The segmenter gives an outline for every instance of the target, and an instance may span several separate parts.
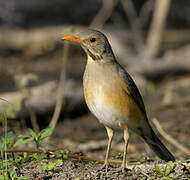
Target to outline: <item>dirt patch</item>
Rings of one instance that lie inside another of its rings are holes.
[[[190,179],[190,164],[178,162],[176,162],[173,169],[166,175],[164,172],[166,165],[161,162],[148,163],[140,165],[127,167],[131,169],[127,169],[125,174],[118,170],[119,165],[111,165],[108,170],[106,175],[105,169],[101,169],[102,164],[98,163],[79,161],[69,159],[65,160],[61,163],[56,163],[56,159],[51,160],[55,165],[53,170],[49,171],[43,171],[41,167],[42,167],[43,163],[29,162],[31,163],[25,163],[18,167],[20,174],[20,176],[24,175],[26,176],[30,176],[30,179],[58,179],[56,180],[63,179],[111,179],[122,179],[126,180],[131,179],[159,179],[163,177],[170,177],[174,179]],[[156,163],[160,169],[160,172],[155,170],[154,163]]]

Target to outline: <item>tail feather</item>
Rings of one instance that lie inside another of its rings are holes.
[[[151,139],[147,139],[147,137],[145,140],[152,150],[162,159],[166,161],[175,161],[175,158],[174,157],[170,152],[159,139],[155,134],[154,134]]]
[[[175,161],[175,158],[174,157],[166,147],[160,140],[156,135],[150,126],[150,124],[148,129],[149,133],[147,135],[147,133],[143,133],[143,132],[142,130],[140,134],[141,136],[154,152],[162,159],[166,161]],[[147,132],[147,130],[145,131]]]

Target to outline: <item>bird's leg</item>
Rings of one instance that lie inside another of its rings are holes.
[[[107,172],[109,163],[109,157],[111,146],[113,136],[114,132],[113,129],[110,128],[106,126],[104,127],[106,128],[109,140],[108,143],[106,155],[103,167],[101,168],[106,168],[106,172]]]
[[[125,142],[124,147],[124,151],[122,165],[121,166],[123,174],[125,172],[126,162],[127,149],[129,140],[129,131],[127,125],[124,129],[124,140]]]
[[[124,139],[125,143],[124,144],[124,151],[122,164],[121,167],[116,171],[123,171],[121,172],[125,173],[126,163],[126,159],[127,151],[129,136],[129,131],[127,126],[125,126],[124,131]]]

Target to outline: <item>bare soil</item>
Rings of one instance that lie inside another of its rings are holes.
[[[132,169],[126,169],[126,173],[124,174],[120,171],[118,171],[118,166],[114,165],[110,166],[107,173],[103,170],[101,168],[102,164],[96,163],[90,163],[90,164],[83,161],[68,160],[64,160],[63,163],[59,164],[55,166],[54,170],[50,171],[41,172],[37,170],[42,163],[38,163],[34,162],[28,163],[23,164],[19,167],[21,176],[22,175],[26,175],[31,177],[31,179],[58,179],[56,180],[66,179],[70,180],[75,179],[107,179],[112,180],[117,179],[122,180],[122,179],[126,180],[133,179],[161,179],[162,177],[157,174],[153,169],[153,163],[145,163],[147,164],[139,167],[137,166],[129,167]],[[190,165],[188,164],[182,164],[181,162],[177,162],[176,161],[174,170],[170,173],[174,175],[175,179],[189,179],[190,177],[189,171],[190,169]],[[156,162],[163,170],[165,166],[163,163]]]

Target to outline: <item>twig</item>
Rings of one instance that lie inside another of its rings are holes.
[[[161,41],[163,36],[163,34],[165,27],[166,20],[169,10],[171,2],[171,0],[156,0],[155,3],[155,9],[153,15],[152,21],[148,35],[147,42],[147,44],[144,51],[144,57],[148,57],[150,59],[154,58],[157,54],[159,50]]]
[[[10,104],[12,104],[10,102],[5,99],[1,98],[0,99],[0,100],[4,101]]]
[[[63,102],[64,92],[64,86],[66,75],[66,67],[68,55],[69,48],[69,44],[68,43],[64,43],[63,56],[63,62],[61,74],[60,79],[59,85],[57,91],[56,104],[53,116],[49,124],[49,126],[51,126],[55,128],[56,124],[60,114]]]
[[[96,15],[92,21],[90,25],[90,27],[94,28],[93,27],[99,28],[101,29],[107,20],[111,15],[113,11],[117,4],[118,4],[119,0],[102,0],[102,6],[100,10]]]
[[[184,146],[178,142],[164,131],[160,124],[156,118],[153,118],[152,121],[154,124],[156,128],[160,134],[161,135],[170,143],[177,148],[183,152],[188,155],[190,155],[190,151]]]
[[[139,168],[141,174],[145,176],[149,179],[151,177],[141,169]]]
[[[131,26],[132,32],[133,30],[135,41],[134,39],[134,44],[136,47],[137,52],[140,54],[142,50],[143,45],[144,45],[141,33],[141,27],[140,22],[138,17],[134,6],[132,0],[121,0],[121,2],[125,11],[125,12],[128,17],[129,22]]]
[[[139,23],[142,29],[143,26],[144,28],[144,26],[147,22],[151,12],[153,10],[153,6],[154,0],[150,0],[146,1],[141,9],[139,16]]]
[[[41,154],[45,153],[43,154],[51,154],[55,155],[56,153],[56,151],[54,150],[31,150],[17,149],[9,149],[5,152],[10,153],[27,153],[31,154],[36,153]]]
[[[56,150],[31,150],[15,149],[9,149],[5,152],[10,153],[27,153],[31,154],[35,153],[42,154],[49,154],[56,155]],[[102,162],[103,164],[104,160],[105,159],[93,158],[82,156],[74,155],[72,154],[62,153],[62,154],[67,156],[69,158],[78,160],[91,161],[98,162]],[[121,160],[109,160],[110,163],[119,164],[123,163],[122,162]],[[142,164],[142,163],[138,161],[139,162],[127,162],[127,165],[138,165]]]

